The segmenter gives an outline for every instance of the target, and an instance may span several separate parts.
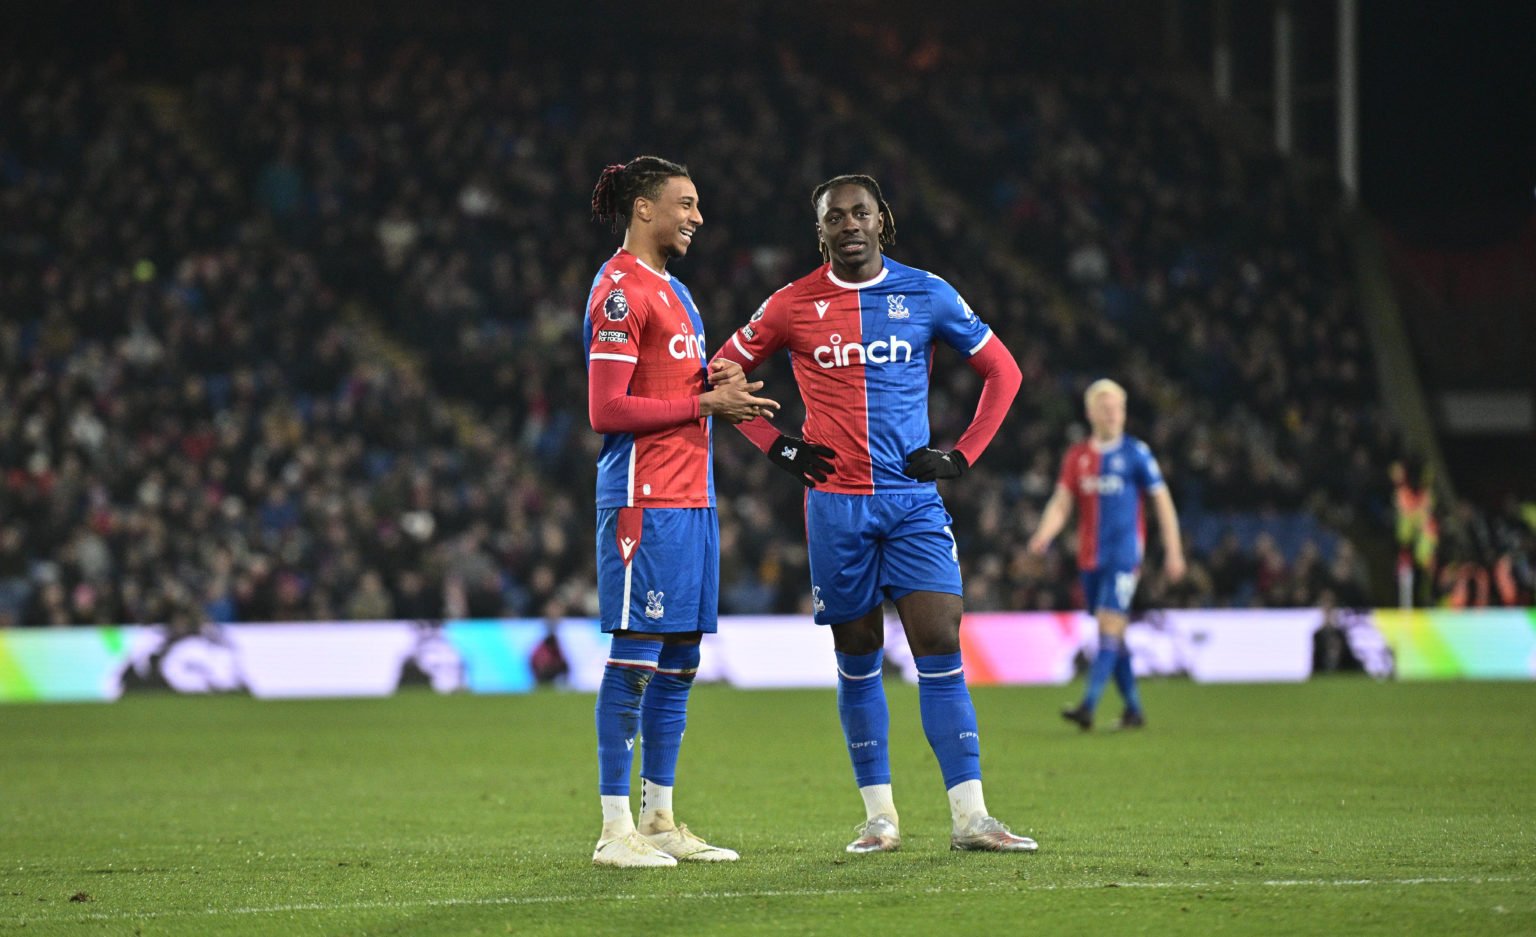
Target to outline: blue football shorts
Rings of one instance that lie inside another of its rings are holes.
[[[1081,574],[1081,579],[1087,610],[1091,615],[1101,610],[1128,614],[1130,610],[1139,579],[1139,568],[1101,567]]]
[[[596,538],[600,619],[603,632],[669,633],[716,632],[718,616],[719,568],[718,518],[715,508],[621,508],[598,508]]]
[[[806,524],[815,623],[839,624],[858,619],[888,598],[894,600],[917,590],[963,595],[957,547],[951,531],[952,520],[936,490],[931,489],[887,494],[855,495],[808,491],[806,502]]]

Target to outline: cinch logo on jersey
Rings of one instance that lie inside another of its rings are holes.
[[[1102,476],[1086,475],[1080,479],[1081,490],[1085,494],[1115,495],[1120,493],[1124,490],[1125,484],[1124,479],[1117,475],[1106,475]]]
[[[824,369],[850,366],[854,364],[910,362],[912,355],[912,344],[894,336],[889,340],[879,339],[866,345],[857,342],[843,343],[840,334],[832,334],[829,340],[831,344],[815,347],[813,357],[817,364]]]
[[[668,351],[673,358],[682,360],[691,358],[695,359],[706,357],[705,341],[702,334],[694,334],[687,332],[680,332],[672,337],[668,344]]]

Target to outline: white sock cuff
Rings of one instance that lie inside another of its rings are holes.
[[[898,818],[894,804],[892,784],[875,784],[860,787],[859,791],[866,807],[866,819],[872,819],[878,816],[887,816],[894,820]]]
[[[977,778],[959,783],[947,791],[952,814],[952,819],[956,828],[963,828],[976,818],[987,815],[981,781]]]
[[[610,835],[623,835],[634,830],[634,820],[631,810],[629,795],[600,795],[604,834]]]
[[[647,779],[642,778],[641,815],[651,814],[663,810],[670,812],[673,808],[673,786],[667,785],[661,785]]]

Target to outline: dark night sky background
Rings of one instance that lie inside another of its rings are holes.
[[[1364,0],[1361,13],[1361,193],[1367,206],[1412,240],[1446,246],[1476,246],[1507,239],[1532,217],[1536,194],[1536,4],[1528,0],[1506,3],[1399,2],[1395,0]]]

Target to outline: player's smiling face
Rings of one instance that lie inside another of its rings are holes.
[[[681,176],[669,178],[658,198],[651,202],[651,234],[656,245],[664,257],[680,257],[686,254],[697,230],[703,223],[697,190],[691,179]]]
[[[882,266],[879,238],[885,224],[874,196],[861,185],[844,183],[825,192],[818,207],[818,234],[830,257],[836,276],[858,282],[869,279],[878,274]]]

